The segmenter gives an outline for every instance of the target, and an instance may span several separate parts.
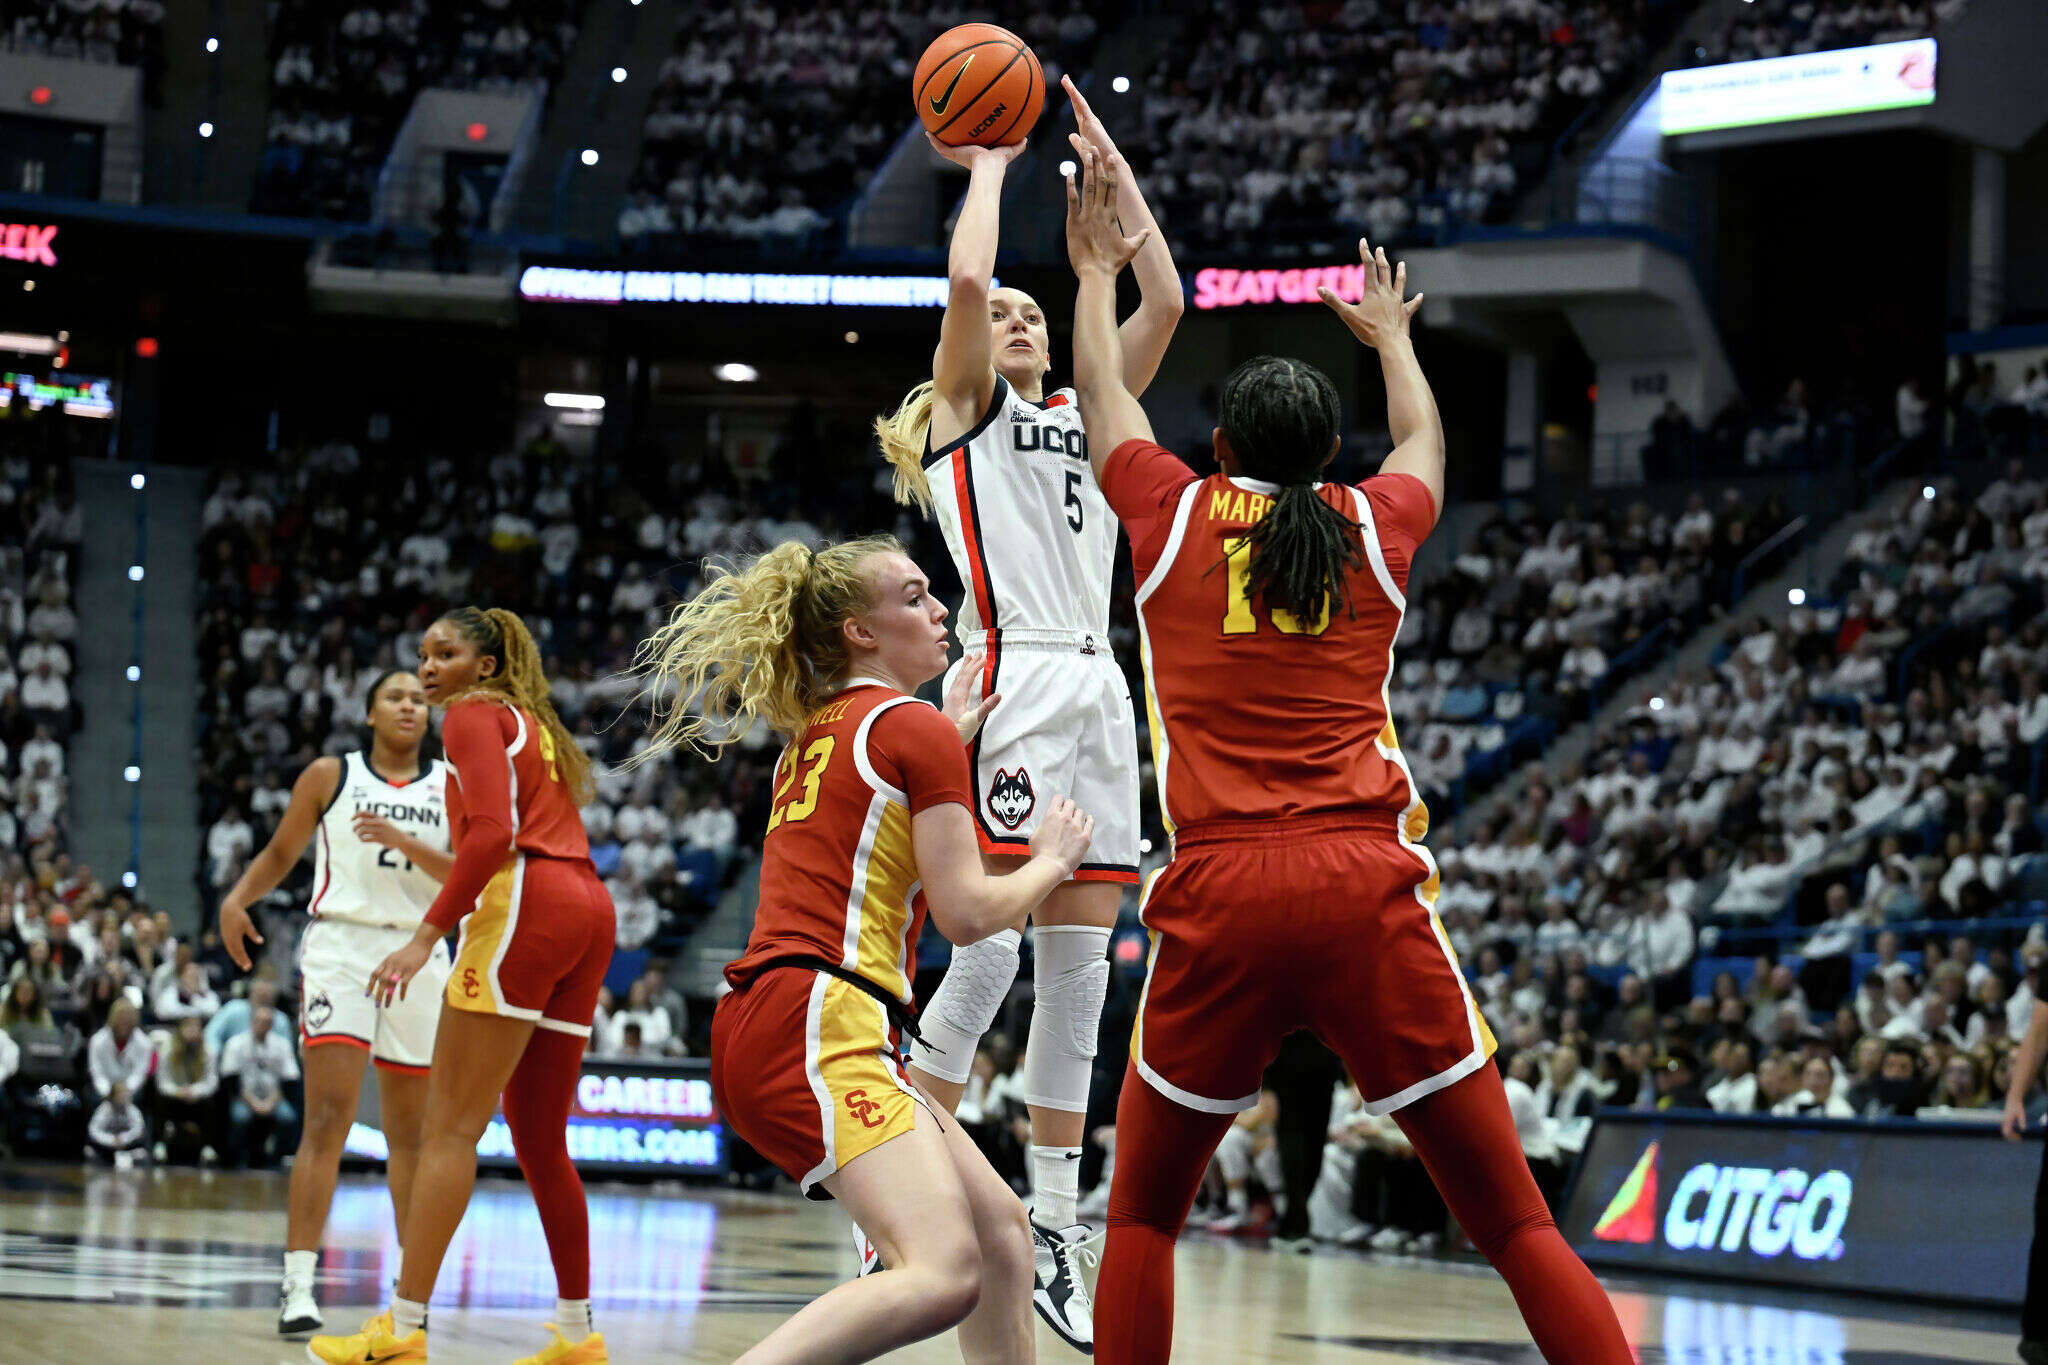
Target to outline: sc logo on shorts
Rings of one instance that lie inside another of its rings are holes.
[[[1021,766],[1013,773],[1006,769],[999,769],[992,778],[987,799],[988,809],[1005,828],[1015,830],[1028,818],[1035,806],[1035,795],[1028,772]]]
[[[475,999],[480,995],[481,989],[476,969],[472,966],[464,968],[462,986],[463,993],[466,998]]]
[[[847,1092],[844,1102],[850,1113],[866,1127],[871,1129],[881,1127],[886,1121],[886,1116],[878,1103],[868,1099],[865,1088],[858,1088]]]

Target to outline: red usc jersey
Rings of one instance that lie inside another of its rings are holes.
[[[489,882],[511,853],[589,862],[588,839],[576,803],[560,774],[552,735],[522,709],[481,698],[460,702],[446,710],[442,740],[453,779],[445,796],[456,862],[426,918],[447,930],[474,907]]]
[[[1350,611],[1338,604],[1319,622],[1304,622],[1249,597],[1246,532],[1271,509],[1276,485],[1218,474],[1201,479],[1171,453],[1147,441],[1129,441],[1112,453],[1102,480],[1103,492],[1130,534],[1156,773],[1168,828],[1211,822],[1293,818],[1349,811],[1381,810],[1407,815],[1407,837],[1420,840],[1428,821],[1397,741],[1386,695],[1394,642],[1405,608],[1404,591],[1413,554],[1435,523],[1434,503],[1424,483],[1410,475],[1380,475],[1357,486],[1319,484],[1318,496],[1361,526],[1366,563],[1349,577]]]
[[[911,837],[912,816],[949,801],[973,808],[973,789],[964,748],[953,724],[932,706],[872,680],[858,679],[818,710],[778,763],[754,926],[745,954],[727,966],[726,979],[738,988],[771,960],[808,955],[837,963],[909,1001],[916,946],[925,912]]]

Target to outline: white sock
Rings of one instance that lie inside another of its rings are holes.
[[[1248,1198],[1246,1190],[1242,1187],[1227,1189],[1226,1194],[1227,1207],[1232,1214],[1242,1214],[1248,1212]]]
[[[564,1338],[572,1342],[579,1342],[590,1335],[592,1331],[590,1299],[573,1300],[558,1298],[554,1321]]]
[[[288,1282],[310,1286],[316,1268],[318,1252],[313,1250],[297,1251],[286,1250],[283,1255],[284,1268],[283,1279]]]
[[[394,1323],[394,1335],[401,1340],[417,1330],[425,1328],[428,1314],[427,1304],[395,1296],[390,1307]]]
[[[1082,1149],[1078,1147],[1050,1147],[1033,1145],[1030,1149],[1034,1216],[1041,1225],[1056,1230],[1062,1230],[1077,1223],[1076,1206],[1078,1198]]]

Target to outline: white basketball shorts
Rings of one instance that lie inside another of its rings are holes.
[[[1105,639],[1065,632],[1005,630],[972,636],[963,641],[970,653],[981,652],[1001,699],[969,750],[976,788],[975,820],[980,846],[988,853],[1025,855],[1045,804],[1058,795],[1069,797],[1096,820],[1094,840],[1075,880],[1135,884],[1138,880],[1139,765],[1133,708],[1127,682]],[[949,686],[964,660],[947,673]]]
[[[365,993],[371,972],[390,954],[411,940],[412,929],[369,926],[343,921],[316,918],[301,939],[301,1048],[334,1042],[367,1049],[378,1066],[396,1070],[425,1071],[431,1062],[443,995],[452,961],[444,939],[409,985],[405,997],[381,1007]]]

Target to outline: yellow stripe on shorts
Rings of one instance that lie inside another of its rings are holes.
[[[914,1129],[916,1101],[900,1086],[889,1061],[886,1019],[876,1001],[845,981],[829,981],[819,1019],[819,1039],[816,1068],[831,1095],[834,1151],[840,1169],[856,1157]]]
[[[493,982],[492,965],[509,926],[511,902],[519,862],[515,855],[494,875],[479,898],[477,907],[463,922],[456,958],[448,980],[444,998],[451,1007],[472,1012],[495,1014],[503,1013]]]

